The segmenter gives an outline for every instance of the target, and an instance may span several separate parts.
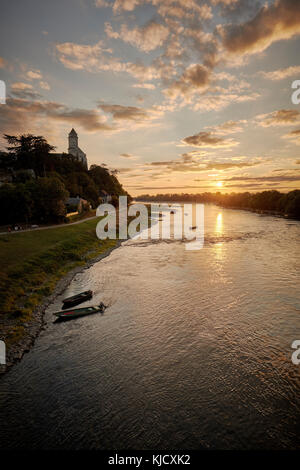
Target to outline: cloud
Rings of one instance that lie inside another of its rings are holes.
[[[271,4],[265,4],[259,11],[253,19],[244,23],[232,25],[219,26],[218,31],[221,37],[223,46],[230,54],[251,54],[263,51],[269,47],[273,42],[285,39],[289,39],[300,34],[300,17],[299,0],[278,0]]]
[[[212,162],[214,161],[209,162],[198,159],[196,153],[190,153],[186,154],[182,154],[179,159],[163,161],[154,161],[147,164],[150,167],[159,167],[162,175],[163,173],[168,174],[171,172],[187,172],[185,173],[194,172],[205,172],[213,170],[218,171],[222,171],[233,170],[242,168],[246,168],[255,166],[261,163],[257,158],[255,161],[247,162],[241,162],[237,163],[231,159],[230,161],[220,162],[221,161]]]
[[[151,90],[155,89],[155,85],[150,83],[137,83],[139,84],[134,84],[133,87],[136,88],[150,89]]]
[[[157,12],[163,17],[167,17],[172,16],[179,18],[192,18],[196,14],[198,18],[208,20],[212,18],[212,10],[210,6],[206,3],[200,5],[194,0],[149,0],[153,5],[158,6]]]
[[[233,5],[237,3],[238,3],[239,0],[211,0],[211,3],[214,5],[222,4],[225,5]]]
[[[123,62],[117,58],[111,57],[111,50],[104,47],[102,40],[93,45],[78,44],[69,42],[65,43],[59,43],[55,45],[55,53],[58,60],[67,68],[74,70],[81,70],[93,73],[102,72],[127,73],[142,81],[149,81],[160,78],[163,72],[160,68],[161,67],[147,66],[141,63]]]
[[[293,130],[287,134],[282,137],[284,138],[291,139],[294,144],[300,145],[300,129],[296,129],[294,130]]]
[[[40,87],[45,90],[50,90],[50,85],[45,81],[40,81],[39,84]]]
[[[281,182],[296,181],[300,181],[300,174],[299,176],[295,176],[291,175],[291,176],[282,174],[284,175],[270,176],[257,176],[253,177],[241,176],[236,176],[226,179],[226,181],[244,181],[263,182]]]
[[[241,103],[249,101],[255,101],[260,97],[260,93],[252,92],[254,93],[249,93],[242,95],[235,93],[214,94],[210,93],[200,97],[199,99],[195,99],[192,104],[195,111],[205,112],[206,111],[216,111],[224,108],[234,103]]]
[[[32,85],[27,83],[21,82],[16,82],[11,85],[11,89],[15,91],[18,90],[30,90],[34,87]]]
[[[208,129],[216,134],[221,135],[227,135],[233,133],[242,132],[244,129],[244,127],[247,122],[246,120],[242,120],[236,121],[231,120],[223,123],[219,125],[212,127],[208,127]]]
[[[99,108],[103,110],[106,113],[110,113],[115,120],[128,120],[139,121],[143,120],[150,119],[150,117],[146,110],[137,107],[107,104],[99,104]]]
[[[132,11],[139,5],[143,3],[143,0],[115,0],[113,6],[113,10],[114,12],[125,11]]]
[[[209,69],[204,66],[200,64],[193,64],[188,66],[184,72],[178,80],[173,82],[165,91],[165,93],[169,98],[174,99],[178,97],[182,97],[187,96],[191,97],[198,90],[203,90],[208,87],[211,73]]]
[[[124,130],[129,130],[128,124],[131,123],[130,128],[132,129],[146,126],[148,128],[158,125],[158,122],[155,123],[155,121],[163,116],[165,112],[164,108],[161,106],[153,106],[150,108],[145,109],[143,108],[132,106],[126,106],[115,104],[111,104],[99,103],[98,106],[102,111],[111,115],[114,121],[118,122],[118,128]],[[121,121],[125,121],[123,125],[121,125]]]
[[[99,40],[96,44],[92,45],[78,44],[70,42],[60,43],[55,44],[55,51],[57,55],[58,60],[63,63],[65,67],[69,68],[73,70],[85,70],[92,71],[96,68],[97,70],[101,69],[100,65],[104,71],[107,64],[107,62],[105,59],[104,53],[109,51],[103,47],[103,42]]]
[[[105,27],[105,31],[109,38],[120,39],[136,47],[145,52],[149,52],[156,49],[156,48],[161,47],[166,40],[169,34],[169,31],[167,27],[155,21],[150,21],[145,25],[141,27],[136,27],[130,30],[124,23],[121,27],[120,32],[113,31],[110,23],[106,23]]]
[[[136,158],[132,155],[127,153],[123,153],[119,155],[121,156],[119,157],[125,158],[129,158],[131,159]]]
[[[110,6],[112,5],[108,2],[110,1],[104,0],[95,0],[95,6],[99,8],[111,7]]]
[[[40,94],[33,90],[27,87],[25,88],[16,88],[11,90],[11,95],[15,98],[23,100],[35,101],[40,99],[42,98],[41,94]]]
[[[26,75],[29,78],[27,79],[33,80],[38,79],[42,79],[42,75],[40,71],[41,70],[31,70],[29,71],[28,71]]]
[[[219,137],[215,135],[211,132],[206,132],[202,131],[197,134],[187,137],[182,140],[183,143],[189,146],[208,148],[231,148],[239,144],[238,142],[232,139],[226,139]]]
[[[290,66],[290,67],[279,69],[273,71],[267,72],[262,71],[258,73],[264,77],[264,78],[272,80],[281,80],[285,78],[295,76],[300,74],[300,66]]]
[[[263,127],[277,126],[281,126],[290,125],[297,122],[300,117],[300,112],[295,109],[283,109],[266,114],[257,115],[256,120],[257,124]]]
[[[115,130],[115,127],[110,125],[105,122],[105,118],[96,110],[76,109],[71,109],[60,103],[55,102],[38,100],[32,101],[31,97],[23,96],[22,98],[18,97],[8,97],[6,106],[0,107],[0,123],[2,132],[14,133],[31,132],[42,127],[47,128],[52,128],[55,122],[62,123],[67,123],[72,126],[78,125],[88,132],[105,131]],[[18,90],[13,93],[33,93],[26,90]]]
[[[258,164],[257,162],[250,162],[234,163],[228,162],[222,163],[217,162],[208,164],[207,163],[206,170],[220,170],[235,169],[247,167],[252,167]]]
[[[163,17],[168,16],[174,16],[180,18],[185,17],[190,18],[197,14],[198,17],[205,19],[212,19],[212,11],[210,6],[206,3],[200,6],[196,0],[116,0],[109,4],[107,0],[96,0],[95,4],[99,7],[103,7],[112,6],[114,13],[129,12],[134,11],[136,7],[147,3],[157,7],[157,13]]]

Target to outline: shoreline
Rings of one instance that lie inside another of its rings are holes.
[[[293,220],[300,221],[300,217],[295,216],[281,212],[262,209],[254,209],[245,207],[233,206],[232,207],[219,204],[215,202],[210,202],[188,201],[166,200],[164,199],[160,201],[139,201],[137,198],[137,201],[146,204],[160,204],[164,203],[171,204],[175,203],[176,204],[197,204],[197,202],[204,205],[211,204],[223,209],[237,210],[251,212],[260,215],[270,216],[282,218],[288,220]]]
[[[124,240],[116,239],[116,244],[94,258],[86,262],[85,265],[78,266],[72,269],[58,280],[53,290],[50,295],[46,296],[33,312],[31,321],[27,324],[24,324],[26,331],[19,342],[11,346],[6,356],[6,365],[0,365],[0,378],[5,374],[17,363],[21,361],[25,353],[29,352],[34,345],[35,341],[44,327],[44,315],[47,308],[56,298],[57,296],[61,295],[71,282],[75,276],[77,274],[89,268],[96,263],[109,256],[113,250],[119,248]]]

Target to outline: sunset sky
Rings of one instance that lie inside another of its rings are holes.
[[[118,177],[130,194],[174,192],[235,191],[255,191],[270,189],[286,191],[300,187],[300,105],[291,103],[292,82],[300,77],[300,0],[261,1],[257,0],[9,0],[1,1],[0,78],[7,83],[7,104],[0,106],[0,147],[4,149],[3,133],[15,134],[28,133],[43,135],[57,148],[57,152],[67,151],[67,134],[73,126],[79,134],[79,145],[86,153],[90,164],[105,164],[109,168],[118,170]]]

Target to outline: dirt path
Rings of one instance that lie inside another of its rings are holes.
[[[76,225],[84,222],[90,220],[97,218],[97,216],[93,216],[88,218],[82,219],[78,221],[66,224],[60,224],[48,226],[42,226],[40,227],[27,229],[14,231],[8,232],[0,232],[0,235],[7,235],[21,233],[33,231],[44,230],[53,228],[68,227],[72,225]]]

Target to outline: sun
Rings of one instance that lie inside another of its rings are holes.
[[[217,187],[222,187],[223,186],[223,182],[222,181],[218,181],[216,184]]]

